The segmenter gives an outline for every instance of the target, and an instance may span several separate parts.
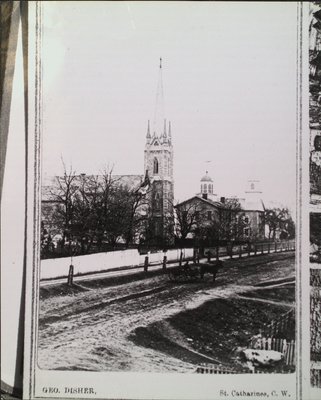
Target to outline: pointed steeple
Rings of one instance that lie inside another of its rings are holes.
[[[146,138],[148,142],[151,138],[150,129],[150,121],[148,120],[148,121],[147,133]]]
[[[168,135],[168,141],[170,145],[172,141],[171,128],[171,123],[169,120]]]
[[[164,101],[163,84],[162,71],[163,69],[162,58],[160,58],[159,69],[157,86],[156,95],[156,99],[154,112],[153,127],[153,131],[155,131],[158,137],[162,137],[163,135],[163,128],[162,126],[164,118],[165,113],[164,112]]]
[[[147,130],[146,139],[146,143],[147,145],[150,144],[151,140],[152,136],[151,138],[150,132],[149,119],[148,121]]]

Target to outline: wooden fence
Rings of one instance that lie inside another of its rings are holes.
[[[254,368],[250,370],[245,368],[235,369],[228,367],[220,365],[207,363],[202,363],[197,367],[195,372],[201,374],[240,374],[249,373],[260,374],[271,373],[271,371],[267,369],[263,370],[254,369]],[[285,371],[282,373],[291,373],[292,371],[290,370],[289,371]]]
[[[283,314],[278,318],[273,320],[268,324],[264,324],[262,329],[260,331],[261,334],[267,336],[275,336],[286,331],[288,329],[293,327],[294,330],[295,318],[295,309],[291,309],[291,310],[284,314]]]
[[[285,339],[271,337],[265,338],[267,337],[255,337],[257,338],[252,338],[249,344],[249,347],[254,349],[261,350],[273,350],[278,352],[283,353],[284,357],[285,364],[289,366],[295,365],[295,340],[288,341]]]
[[[283,240],[285,241],[273,242],[255,242],[246,244],[230,245],[226,246],[206,247],[204,249],[204,256],[210,251],[211,256],[218,259],[222,257],[228,257],[232,258],[245,256],[275,253],[282,252],[291,251],[295,251],[295,240]]]
[[[220,365],[204,363],[203,363],[199,365],[196,370],[197,373],[206,374],[227,374],[235,373],[239,372],[231,368]]]

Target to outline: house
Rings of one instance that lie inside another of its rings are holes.
[[[256,240],[261,240],[265,238],[264,221],[264,216],[265,212],[264,205],[259,196],[261,193],[257,188],[257,181],[249,181],[250,186],[246,193],[246,198],[228,197],[220,197],[214,193],[213,182],[207,171],[200,181],[200,193],[176,205],[176,219],[177,231],[181,238],[193,238],[197,237],[201,238],[210,237],[214,240],[237,240],[241,241]]]

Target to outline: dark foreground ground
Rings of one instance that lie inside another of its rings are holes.
[[[117,284],[107,279],[85,282],[72,288],[62,285],[41,288],[38,361],[40,368],[49,369],[154,372],[193,372],[200,363],[216,363],[235,368],[243,366],[236,351],[238,347],[246,346],[250,337],[259,333],[263,326],[294,307],[295,298],[294,275],[294,253],[283,253],[226,261],[224,269],[220,271],[214,284],[210,275],[205,275],[205,280],[188,283],[170,282],[166,274],[141,275],[133,279]],[[294,324],[293,329],[285,333],[289,339],[294,339]]]

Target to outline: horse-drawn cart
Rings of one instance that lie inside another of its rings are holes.
[[[215,282],[216,276],[219,269],[223,267],[223,261],[217,260],[218,261],[207,263],[194,263],[190,265],[188,261],[182,266],[172,268],[168,270],[168,277],[170,281],[175,282],[193,282],[199,280],[204,280],[204,275],[208,273],[213,275],[213,282]]]

